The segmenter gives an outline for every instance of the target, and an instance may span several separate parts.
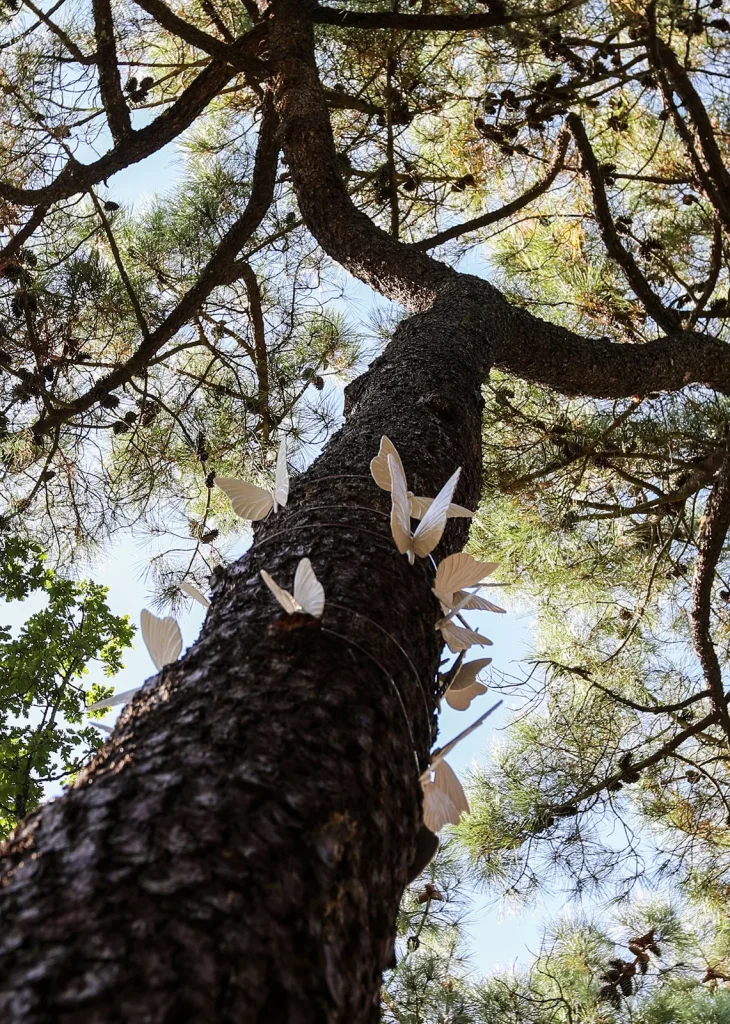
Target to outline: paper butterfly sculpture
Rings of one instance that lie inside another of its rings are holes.
[[[423,807],[424,823],[430,831],[437,832],[447,824],[458,824],[462,813],[469,813],[469,805],[462,786],[453,770],[443,758],[462,740],[482,724],[502,703],[500,700],[470,726],[442,748],[432,753],[430,765],[420,777],[423,794]]]
[[[206,596],[196,587],[188,582],[184,582],[179,585],[179,590],[202,605],[206,609],[210,607],[210,602]]]
[[[381,439],[379,453],[370,463],[371,474],[378,487],[388,492],[392,491],[391,475],[387,460],[389,455],[395,459],[404,475],[405,475],[400,457],[395,446],[385,434]],[[421,520],[433,502],[431,498],[414,496],[411,491],[407,491],[410,517]],[[475,513],[459,505],[452,503],[448,507],[447,518],[472,517]]]
[[[293,594],[280,587],[265,570],[260,570],[260,575],[279,603],[287,614],[303,612],[317,618],[321,618],[325,604],[325,597],[323,585],[318,581],[308,558],[302,558],[299,563],[295,572]]]
[[[182,638],[179,627],[175,619],[171,617],[159,618],[143,608],[140,619],[142,636],[150,656],[158,671],[168,664],[175,662],[179,656],[182,648]],[[98,710],[126,703],[141,687],[139,686],[117,694],[88,706],[87,710]]]
[[[461,711],[466,710],[470,707],[471,701],[482,694],[487,692],[487,687],[478,681],[477,677],[480,671],[491,663],[492,658],[481,658],[461,665],[443,696],[446,702],[452,709]]]
[[[286,451],[286,440],[283,436],[278,453],[274,487],[270,491],[236,478],[224,477],[215,477],[215,483],[228,497],[235,513],[242,519],[256,521],[264,519],[272,509],[276,512],[287,504],[289,488],[289,478]]]
[[[497,563],[477,561],[469,554],[464,551],[448,556],[439,563],[432,588],[433,592],[440,602],[445,613],[458,605],[465,610],[481,609],[497,612],[505,612],[502,608],[474,594],[470,594],[466,588],[477,587],[497,568]]]
[[[407,555],[410,565],[414,564],[416,555],[424,558],[437,546],[443,533],[452,496],[460,475],[460,469],[457,469],[438,494],[424,515],[415,532],[411,532],[410,525],[411,521],[406,480],[402,467],[392,456],[387,455],[388,463],[390,468],[392,485],[391,496],[391,531],[399,552]]]
[[[464,651],[473,645],[491,645],[491,641],[464,625],[457,625],[452,619],[463,610],[484,610],[501,613],[505,610],[465,588],[483,586],[483,580],[497,568],[497,563],[479,562],[467,553],[461,552],[446,557],[438,565],[432,591],[440,602],[444,617],[437,622],[435,628],[441,631],[443,639],[452,652]]]

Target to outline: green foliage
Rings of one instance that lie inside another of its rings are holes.
[[[85,705],[110,694],[113,688],[102,683],[86,683],[90,663],[96,662],[108,679],[121,670],[123,649],[131,644],[134,628],[126,617],[112,615],[104,599],[108,589],[90,581],[72,582],[47,567],[38,545],[4,534],[0,536],[0,598],[6,601],[22,601],[32,597],[43,597],[46,606],[30,615],[15,637],[9,628],[0,626],[0,835],[5,835],[41,800],[45,786],[62,783],[78,770],[102,741],[84,714]]]
[[[633,901],[599,921],[581,914],[562,916],[544,929],[538,948],[524,965],[478,978],[470,964],[463,931],[468,921],[463,883],[470,875],[451,839],[423,875],[407,890],[399,919],[398,962],[385,978],[382,1009],[384,1020],[396,1024],[556,1024],[623,1024],[639,1021],[643,1024],[727,1024],[730,1014],[730,932],[725,913],[682,910],[667,901]],[[423,901],[429,891],[443,898]]]

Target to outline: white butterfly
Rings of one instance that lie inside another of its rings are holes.
[[[438,566],[432,590],[441,603],[445,611],[457,605],[465,609],[478,609],[503,612],[503,609],[482,598],[468,594],[465,588],[477,586],[497,568],[497,563],[476,561],[469,553],[459,552],[443,559]]]
[[[175,662],[178,658],[182,649],[182,638],[179,626],[175,619],[171,617],[160,618],[150,613],[147,609],[143,609],[140,617],[142,637],[153,662],[159,672],[165,665]]]
[[[401,466],[391,454],[387,456],[392,482],[391,531],[400,554],[407,554],[410,564],[414,564],[415,556],[426,557],[438,544],[442,536],[451,499],[460,475],[460,467],[450,478],[433,501],[414,533],[411,532],[410,523],[411,519],[407,493],[406,479]]]
[[[199,603],[205,608],[210,608],[210,602],[200,590],[192,584],[184,582],[179,585],[179,590]]]
[[[492,646],[492,641],[466,626],[460,626],[454,623],[449,615],[437,621],[435,628],[441,632],[442,638],[452,652],[455,653],[466,650],[475,645],[480,646]]]
[[[423,822],[430,831],[436,833],[447,824],[458,824],[463,813],[469,813],[470,808],[462,786],[453,770],[446,761],[441,761],[433,769],[428,771],[428,779],[421,779],[423,794]]]
[[[316,577],[309,559],[304,557],[299,563],[295,572],[293,594],[280,587],[265,570],[260,570],[260,575],[280,604],[288,614],[304,612],[316,618],[321,618],[324,610],[325,600],[324,588]]]
[[[437,832],[447,824],[458,824],[462,813],[469,813],[469,805],[462,786],[453,770],[443,758],[462,740],[477,728],[502,704],[500,700],[470,726],[442,748],[432,753],[429,768],[424,771],[419,780],[423,791],[423,805],[424,823],[430,831]]]
[[[214,482],[228,497],[235,513],[242,519],[257,521],[265,518],[272,509],[276,512],[287,504],[289,489],[289,478],[286,451],[286,438],[282,437],[278,453],[274,487],[270,491],[236,478],[216,477]]]
[[[387,460],[388,455],[392,455],[404,473],[402,462],[396,448],[385,434],[381,439],[379,454],[370,463],[371,474],[377,485],[382,489],[391,492],[392,488],[391,475]],[[408,496],[410,516],[416,519],[422,519],[434,500],[430,498],[414,496],[411,491],[407,491]],[[447,518],[462,517],[472,517],[475,513],[459,505],[451,503],[448,508]]]
[[[140,619],[142,637],[152,660],[159,672],[167,664],[175,662],[178,658],[182,649],[182,638],[179,626],[175,619],[171,617],[160,618],[143,608]],[[88,706],[87,710],[97,710],[126,703],[142,687],[135,687]]]
[[[468,709],[473,699],[482,694],[487,692],[487,687],[477,680],[478,673],[492,662],[492,658],[482,658],[461,665],[445,693],[444,698],[449,706],[453,709],[462,711]]]

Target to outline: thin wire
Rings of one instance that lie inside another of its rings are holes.
[[[421,771],[415,740],[406,708],[399,689],[391,675],[371,653],[354,640],[335,631],[323,626],[321,631],[336,637],[352,647],[356,648],[376,665],[391,684],[403,714],[410,739],[417,773],[420,779]]]
[[[335,474],[337,475],[318,476],[307,483],[315,484],[323,480],[338,479],[356,479],[369,480],[371,479],[370,475],[364,474]]]
[[[389,514],[368,506],[352,505],[335,505],[313,506],[308,505],[300,511],[307,513],[314,511],[334,509],[345,509],[349,511],[355,509],[361,511],[371,512],[389,520]],[[296,508],[290,510],[295,514],[300,510]]]
[[[384,535],[360,526],[348,523],[314,523],[312,524],[306,524],[278,531],[268,536],[263,540],[252,546],[250,550],[256,550],[277,537],[284,536],[297,530],[312,529],[320,529],[323,527],[344,528],[367,534],[387,543],[388,550],[398,555],[396,547],[391,543],[387,539]]]
[[[398,641],[383,627],[373,619],[363,613],[329,600],[328,606],[340,609],[352,615],[355,615],[367,621],[392,641],[406,660],[414,675],[418,689],[421,695],[425,711],[427,724],[427,733],[431,738],[432,732],[431,712],[426,697],[425,690],[417,670],[406,651],[402,648]]]

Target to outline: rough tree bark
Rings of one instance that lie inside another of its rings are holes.
[[[273,0],[269,28],[270,89],[281,124],[281,138],[303,215],[320,244],[351,272],[417,312],[402,322],[383,356],[347,392],[346,423],[311,469],[294,481],[288,507],[257,528],[252,551],[216,580],[213,604],[198,643],[183,659],[149,682],[123,714],[111,740],[65,796],[33,814],[6,846],[0,896],[0,1014],[18,1024],[179,1024],[183,1022],[343,1022],[365,1024],[377,1020],[380,974],[391,959],[396,915],[421,818],[419,776],[434,738],[435,676],[439,655],[430,561],[410,567],[391,541],[388,498],[371,480],[367,467],[384,432],[398,445],[414,492],[433,495],[458,465],[464,467],[455,500],[474,508],[480,493],[481,386],[493,363],[568,391],[616,397],[644,389],[730,382],[728,349],[708,338],[680,336],[642,347],[592,343],[513,308],[486,282],[457,274],[414,248],[398,244],[352,207],[339,176],[324,98],[318,80],[307,8],[296,0]],[[321,626],[305,616],[284,617],[258,575],[262,567],[290,588],[296,563],[308,555],[328,597]],[[458,549],[466,540],[466,524],[450,521],[436,558]]]
[[[395,916],[420,820],[418,776],[433,738],[438,606],[429,589],[434,569],[425,561],[411,568],[390,539],[387,496],[369,478],[368,465],[385,430],[398,446],[417,493],[434,493],[457,465],[465,466],[456,499],[472,505],[479,497],[480,386],[490,362],[482,303],[457,281],[430,309],[403,322],[383,359],[356,384],[346,425],[310,470],[295,481],[288,508],[258,528],[251,552],[216,582],[212,608],[200,639],[186,657],[149,683],[123,716],[114,737],[68,794],[31,816],[8,846],[0,915],[0,1010],[9,1021],[39,1022],[318,1021],[376,1021],[380,973],[392,956]],[[264,566],[281,584],[290,585],[297,560],[309,555],[328,595],[323,624],[282,615],[257,574]],[[463,521],[451,521],[440,554],[457,549],[466,538]]]

